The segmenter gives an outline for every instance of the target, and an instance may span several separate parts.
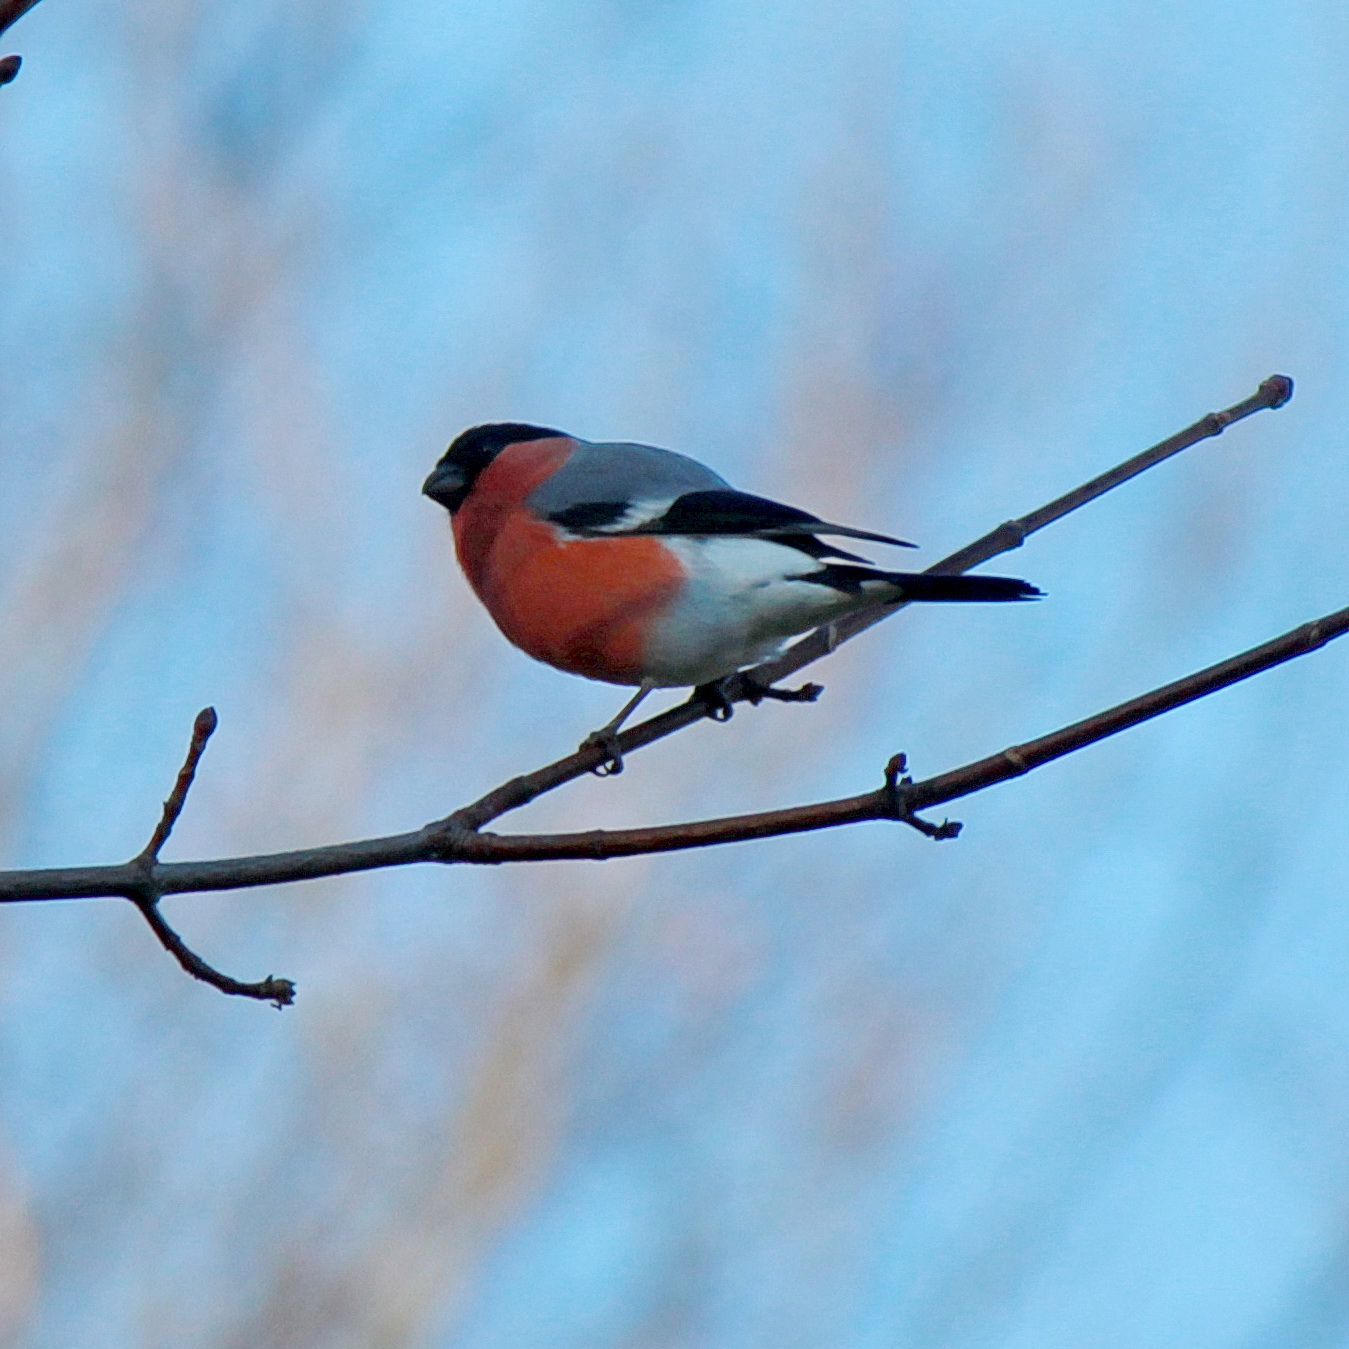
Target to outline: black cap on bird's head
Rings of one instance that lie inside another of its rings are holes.
[[[452,513],[462,505],[478,476],[507,446],[517,443],[563,436],[567,434],[555,429],[526,424],[506,422],[485,424],[465,430],[451,444],[423,485],[422,492]]]

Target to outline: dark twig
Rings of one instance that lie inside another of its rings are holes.
[[[254,983],[238,981],[211,966],[190,950],[164,918],[156,903],[130,895],[165,949],[169,951],[187,973],[225,993],[270,1002],[279,1009],[294,1002],[295,986],[291,980],[271,976]]]
[[[0,34],[2,34],[38,3],[38,0],[0,0]],[[0,58],[0,86],[11,83],[19,72],[22,62],[21,56],[13,55]]]
[[[136,905],[163,946],[175,957],[182,968],[194,977],[228,994],[269,1001],[279,1008],[294,1002],[294,983],[271,976],[254,983],[238,981],[209,965],[189,948],[167,922],[159,908],[159,901],[166,891],[160,879],[159,855],[180,816],[202,755],[218,724],[215,708],[207,707],[196,716],[187,754],[169,796],[164,803],[161,817],[144,849],[127,866],[136,876],[121,892]]]
[[[1226,427],[1261,410],[1280,408],[1293,397],[1293,379],[1275,374],[1262,382],[1254,394],[1221,412],[1210,413],[1188,427],[1025,516],[1007,522],[925,569],[931,574],[959,574],[1022,545],[1026,538],[1160,463],[1203,440],[1222,434]],[[808,634],[776,659],[747,673],[759,683],[774,683],[833,651],[841,644],[905,607],[901,604],[880,604]]]
[[[0,0],[0,35],[6,31],[39,2],[39,0]]]
[[[183,808],[201,757],[211,736],[218,726],[218,717],[214,707],[206,707],[195,718],[188,751],[171,793],[164,803],[161,818],[140,856],[151,863],[156,861]]]

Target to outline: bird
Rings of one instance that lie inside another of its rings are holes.
[[[998,576],[913,573],[881,569],[835,542],[839,538],[895,547],[916,546],[892,535],[831,523],[803,510],[735,489],[713,469],[686,455],[644,444],[591,442],[549,427],[511,421],[472,426],[454,439],[423,484],[422,492],[449,512],[458,562],[471,588],[510,643],[558,670],[637,690],[615,717],[581,743],[606,752],[599,773],[623,770],[616,733],[652,689],[690,687],[717,720],[731,715],[723,685],[727,678],[776,655],[791,638],[881,601],[1017,601],[1041,598],[1042,591],[1024,580]],[[751,700],[813,701],[820,686],[786,689],[751,683],[741,690]]]

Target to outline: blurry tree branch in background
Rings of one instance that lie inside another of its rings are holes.
[[[0,36],[39,2],[38,0],[0,0]],[[19,72],[23,60],[18,55],[0,56],[0,86],[12,82]]]
[[[139,855],[121,865],[0,872],[0,902],[122,896],[136,904],[158,937],[187,972],[222,991],[285,1005],[295,996],[291,981],[271,977],[245,984],[215,970],[190,951],[162,916],[157,905],[164,895],[271,885],[420,862],[488,864],[575,859],[601,860],[779,836],[871,820],[902,821],[934,839],[954,838],[961,826],[924,820],[917,812],[975,793],[1317,648],[1349,631],[1348,607],[1300,627],[1267,643],[1069,726],[918,783],[906,776],[904,755],[890,758],[881,787],[862,795],[793,808],[667,826],[551,835],[500,835],[484,831],[485,824],[605,765],[607,750],[589,747],[502,785],[461,810],[409,833],[283,853],[195,862],[161,863],[158,856],[180,814],[216,718],[212,708],[198,714],[188,754],[149,842]],[[1246,400],[1213,414],[1027,516],[1008,522],[927,569],[933,573],[957,574],[1021,544],[1026,537],[1154,465],[1260,409],[1281,407],[1292,395],[1292,380],[1274,375]],[[754,700],[756,688],[792,674],[900,607],[883,604],[811,633],[776,659],[725,682],[728,701]],[[625,732],[618,740],[622,754],[631,753],[709,716],[709,705],[696,697]]]

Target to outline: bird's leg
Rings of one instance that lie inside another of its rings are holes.
[[[605,751],[606,758],[590,770],[598,776],[617,775],[623,771],[623,758],[618,741],[618,731],[630,715],[656,685],[650,681],[643,681],[635,694],[608,723],[586,737],[579,748],[583,750],[598,748]]]

